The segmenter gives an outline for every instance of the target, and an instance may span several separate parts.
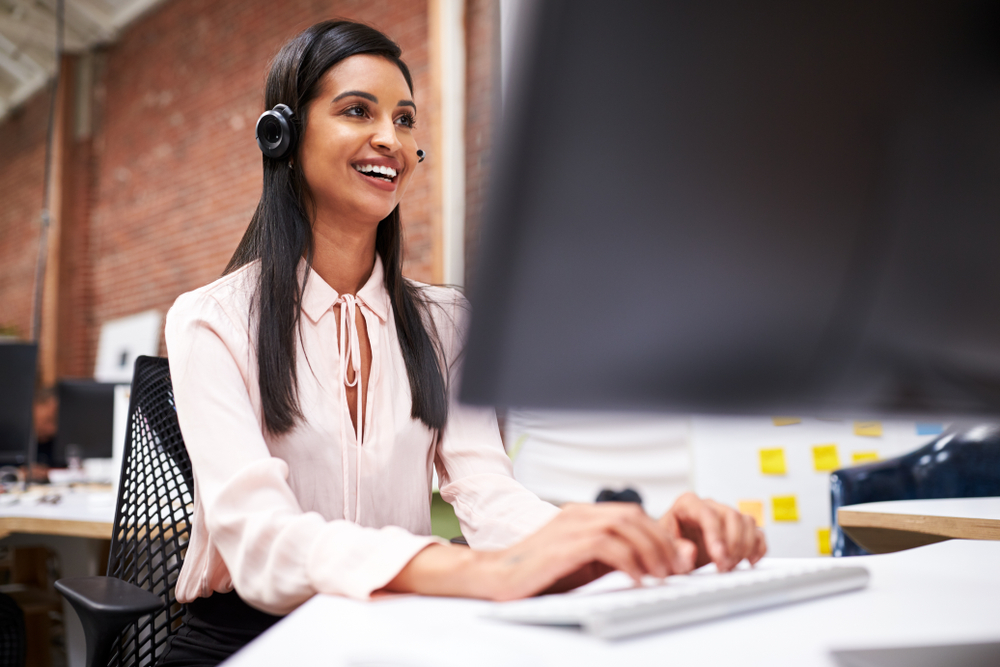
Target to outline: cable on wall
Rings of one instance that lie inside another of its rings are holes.
[[[43,195],[38,259],[36,263],[31,338],[36,344],[40,342],[42,302],[47,261],[48,239],[51,217],[49,206],[51,200],[52,176],[52,159],[54,139],[56,107],[61,71],[61,61],[63,52],[64,14],[64,0],[56,0],[56,9],[55,13],[56,23],[55,70],[52,82],[45,152]]]

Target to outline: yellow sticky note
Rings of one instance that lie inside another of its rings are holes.
[[[752,517],[758,527],[763,527],[763,504],[761,501],[753,500],[742,500],[738,502],[738,511],[742,514]]]
[[[831,555],[830,528],[821,528],[817,530],[817,539],[818,553],[821,555]]]
[[[786,466],[784,452],[783,448],[774,448],[770,449],[763,449],[759,450],[760,456],[761,473],[768,475],[782,475],[786,474]]]
[[[775,522],[794,522],[798,521],[797,498],[793,495],[788,496],[772,496],[772,508]]]
[[[812,448],[814,467],[816,471],[830,471],[837,470],[840,466],[839,457],[836,444],[823,444],[813,446]]]
[[[880,437],[883,435],[882,424],[878,421],[856,421],[854,424],[854,434],[858,436],[869,437]]]
[[[856,451],[852,453],[852,463],[857,464],[875,461],[879,460],[879,454],[875,451]]]
[[[801,423],[801,419],[793,417],[772,417],[773,424],[776,426],[785,426],[797,424]]]

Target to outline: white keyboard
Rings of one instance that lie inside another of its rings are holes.
[[[758,609],[791,603],[865,587],[869,579],[868,570],[858,566],[833,566],[827,563],[807,564],[784,564],[765,561],[756,568],[744,567],[729,573],[721,573],[705,568],[689,575],[674,575],[662,582],[651,578],[652,585],[602,590],[603,579],[575,592],[496,604],[487,615],[493,618],[526,624],[582,627],[586,632],[602,638],[613,639],[660,630]],[[626,577],[619,572],[604,578],[620,585]]]

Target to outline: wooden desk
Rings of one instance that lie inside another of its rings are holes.
[[[49,489],[45,487],[34,487],[28,493],[0,495],[0,539],[14,533],[68,536],[111,540],[116,500],[110,486],[97,488]],[[53,498],[58,497],[58,502],[39,502],[44,497]]]
[[[21,494],[0,494],[0,538],[6,546],[46,546],[58,554],[63,577],[96,575],[107,558],[107,541],[112,538],[116,498],[110,486],[79,486],[70,488],[50,486],[36,486]],[[65,599],[63,603],[67,657],[70,667],[84,667],[86,660],[84,631],[76,613]],[[41,497],[59,495],[59,503],[39,502]]]
[[[893,501],[844,506],[838,509],[838,522],[845,533],[871,553],[888,553],[951,539],[1000,540],[1000,497],[983,498],[969,498]]]

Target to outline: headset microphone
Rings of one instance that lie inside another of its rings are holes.
[[[423,162],[425,158],[426,154],[424,150],[419,149],[415,152],[418,157],[418,162]]]
[[[295,148],[297,136],[296,128],[293,120],[294,114],[290,108],[283,104],[277,104],[273,109],[264,112],[259,118],[256,125],[256,138],[259,148],[266,157],[278,160],[286,159],[291,156]]]

